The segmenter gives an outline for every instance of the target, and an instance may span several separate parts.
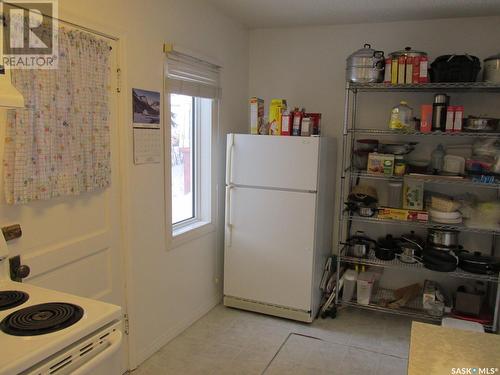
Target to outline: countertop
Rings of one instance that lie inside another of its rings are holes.
[[[500,374],[500,336],[495,334],[472,332],[417,322],[412,322],[411,337],[408,371],[408,375],[437,375],[470,374],[474,375],[485,374],[489,375]]]

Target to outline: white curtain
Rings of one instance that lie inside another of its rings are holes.
[[[6,198],[8,204],[18,204],[93,191],[109,186],[111,178],[110,155],[110,138],[108,100],[109,90],[108,86],[110,46],[106,41],[99,39],[88,33],[60,28],[59,33],[59,64],[57,69],[49,70],[15,70],[12,75],[13,83],[23,93],[27,109],[9,110],[6,131],[4,162],[4,178]]]

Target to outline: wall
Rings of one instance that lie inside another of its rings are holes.
[[[498,41],[500,37],[500,17],[472,18],[349,25],[264,29],[252,30],[250,34],[250,57],[249,96],[258,96],[265,99],[267,105],[271,98],[287,98],[289,106],[305,106],[308,111],[323,113],[323,134],[341,139],[344,111],[345,61],[348,56],[366,43],[371,43],[373,48],[388,53],[408,46],[428,52],[431,61],[437,56],[450,53],[468,53],[483,58],[499,52]],[[359,97],[360,110],[359,127],[387,127],[390,108],[403,99],[407,99],[410,105],[418,109],[422,103],[431,103],[433,93],[408,94],[394,93],[366,94]],[[486,96],[453,93],[452,104],[465,104],[465,114],[487,114],[499,117],[498,94]],[[480,250],[489,250],[489,244],[480,247],[477,242],[481,237],[469,234],[461,234],[464,245],[478,246]],[[408,231],[408,227],[371,226],[372,232],[367,228],[369,234],[376,236],[381,235],[373,230],[387,230],[397,234],[401,231]],[[437,142],[435,138],[428,147],[421,147],[416,157],[427,157]],[[422,278],[421,274],[406,273],[398,282],[405,284],[412,278]],[[378,189],[383,201],[385,191]],[[387,280],[394,280],[395,275],[391,275]],[[455,142],[465,142],[458,138]]]
[[[122,161],[124,242],[126,246],[129,279],[127,291],[130,320],[130,351],[132,367],[137,365],[220,301],[221,285],[214,282],[222,270],[222,231],[213,232],[168,252],[167,236],[169,228],[165,222],[165,207],[171,208],[165,198],[165,182],[164,164],[133,166],[132,158],[130,91],[132,87],[162,91],[163,66],[164,58],[162,47],[164,42],[173,42],[216,59],[223,66],[222,79],[222,99],[220,111],[220,135],[233,131],[242,131],[247,119],[248,65],[248,33],[242,26],[220,14],[204,1],[188,0],[150,0],[146,1],[118,0],[98,1],[60,0],[60,17],[77,23],[120,36],[122,44],[121,54],[122,82],[122,117],[120,122],[113,125],[121,127],[122,143],[121,153]],[[221,171],[225,163],[221,154],[217,163]],[[224,150],[224,138],[218,147]]]

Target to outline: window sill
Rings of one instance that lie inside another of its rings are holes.
[[[197,221],[190,224],[174,230],[172,235],[172,239],[170,245],[169,250],[172,250],[189,242],[196,239],[215,231],[215,226],[213,223],[205,221]]]

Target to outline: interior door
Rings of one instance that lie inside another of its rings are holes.
[[[308,193],[235,187],[227,187],[227,194],[225,252],[224,295],[309,311],[311,307],[311,287],[312,277],[316,194]]]
[[[258,135],[228,134],[227,143],[227,174],[226,182],[230,184],[290,189],[292,190],[317,191],[317,182],[319,137],[282,137]]]
[[[116,57],[117,43],[112,43],[109,95],[111,135],[112,179],[110,188],[92,193],[14,206],[6,205],[4,197],[3,171],[0,163],[0,227],[19,223],[23,233],[22,237],[8,243],[10,256],[20,255],[22,264],[28,265],[31,269],[30,275],[22,281],[48,288],[117,304],[125,308],[122,266],[123,256],[120,251],[120,191],[119,168],[118,110],[116,69],[117,63]],[[5,127],[0,125],[0,153],[3,157]]]

